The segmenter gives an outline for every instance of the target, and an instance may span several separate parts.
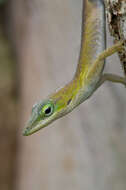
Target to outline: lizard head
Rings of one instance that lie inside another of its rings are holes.
[[[33,106],[30,118],[26,125],[26,127],[23,132],[23,135],[26,136],[30,135],[34,133],[42,128],[43,128],[53,121],[54,120],[55,120],[58,114],[57,105],[57,104],[52,101],[54,100],[46,100],[42,102],[40,102],[38,103]]]
[[[72,93],[67,93],[69,92],[69,88],[68,85],[65,89],[63,88],[57,92],[52,95],[44,101],[42,101],[38,103],[33,106],[30,118],[26,125],[25,129],[23,131],[23,135],[26,136],[30,135],[45,127],[51,123],[55,120],[65,115],[69,112],[72,111],[72,97],[71,99]]]

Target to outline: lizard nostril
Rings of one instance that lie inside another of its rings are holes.
[[[24,136],[28,136],[28,130],[27,129],[28,128],[24,129],[22,133],[23,135]]]
[[[68,106],[72,100],[73,99],[69,99],[67,103]]]

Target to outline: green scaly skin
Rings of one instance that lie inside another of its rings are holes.
[[[82,35],[80,55],[78,64],[75,75],[71,81],[65,86],[52,94],[47,98],[43,101],[41,101],[37,104],[33,106],[32,113],[30,119],[27,124],[23,132],[23,135],[26,136],[30,135],[43,128],[47,126],[55,120],[67,114],[73,110],[77,106],[89,98],[98,87],[100,83],[102,78],[102,74],[104,67],[104,58],[114,53],[119,50],[122,44],[121,43],[117,45],[117,48],[110,48],[109,52],[104,51],[105,47],[105,16],[104,5],[102,0],[84,0],[84,16],[82,20]],[[99,60],[99,55],[101,56]]]

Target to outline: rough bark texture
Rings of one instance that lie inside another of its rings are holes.
[[[20,68],[21,100],[19,117],[21,122],[20,131],[18,136],[19,142],[19,151],[17,168],[16,190],[106,190],[126,190],[126,129],[125,127],[126,119],[125,115],[126,111],[126,90],[123,86],[106,83],[87,101],[67,116],[55,122],[48,127],[29,137],[22,137],[21,131],[29,115],[33,104],[38,100],[42,99],[56,88],[69,81],[72,77],[76,67],[80,47],[82,0],[30,0],[13,0],[12,3],[11,25],[12,35],[15,42]],[[107,60],[108,64],[107,70],[120,73],[118,57],[114,55],[112,58]],[[109,46],[112,45],[110,37],[108,37]]]
[[[113,37],[114,37],[115,41],[115,42],[120,40],[124,41],[124,46],[123,50],[119,52],[120,59],[122,64],[125,75],[126,75],[126,47],[125,49],[126,43],[126,0],[106,0],[106,6],[108,22],[110,32]]]

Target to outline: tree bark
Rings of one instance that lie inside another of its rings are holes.
[[[124,41],[124,45],[123,50],[119,52],[120,61],[121,61],[125,76],[126,74],[126,43],[126,1],[124,0],[106,0],[106,4],[107,16],[108,20],[109,30],[112,36],[114,37],[115,41],[115,42],[120,40]]]

